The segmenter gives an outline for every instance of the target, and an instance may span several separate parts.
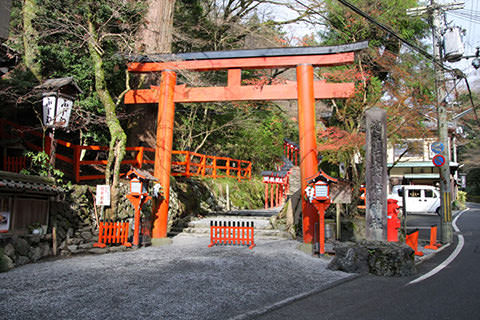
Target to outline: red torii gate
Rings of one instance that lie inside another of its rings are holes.
[[[164,188],[164,200],[152,210],[155,215],[152,234],[152,244],[167,236],[171,160],[175,106],[175,102],[187,103],[200,102],[273,100],[289,100],[298,99],[298,111],[303,225],[303,239],[305,243],[311,243],[314,235],[314,224],[318,219],[316,209],[304,199],[303,195],[308,179],[316,175],[318,166],[315,121],[315,99],[348,98],[354,94],[354,83],[328,83],[324,80],[314,81],[314,67],[336,66],[354,63],[354,52],[368,47],[367,41],[340,46],[284,48],[224,51],[222,52],[207,52],[141,57],[128,64],[129,72],[145,73],[161,72],[161,86],[148,89],[130,90],[125,96],[125,104],[158,103],[157,133],[154,174]],[[259,69],[290,68],[296,67],[297,81],[288,81],[283,84],[257,86],[241,84],[241,69]],[[188,87],[184,85],[176,85],[176,74],[177,70],[204,71],[228,70],[227,87]]]

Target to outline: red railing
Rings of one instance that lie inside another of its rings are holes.
[[[5,171],[19,173],[22,169],[26,168],[26,158],[23,156],[4,156],[3,169]]]
[[[172,151],[172,175],[177,176],[181,175],[186,176],[199,176],[215,178],[228,177],[240,179],[251,179],[251,161],[238,160],[226,157],[210,156],[188,151]]]
[[[227,177],[235,178],[239,180],[251,178],[251,173],[252,165],[250,161],[239,160],[226,157],[218,157],[205,155],[188,151],[172,151],[172,168],[171,175],[176,176],[198,176],[214,178]],[[72,178],[77,183],[82,181],[104,179],[103,171],[108,162],[107,159],[109,147],[105,146],[86,146],[76,145],[59,139],[55,139],[57,145],[55,158],[64,162],[72,166]],[[42,143],[45,147],[45,152],[49,155],[51,143],[50,137],[46,136],[43,143],[41,138],[43,137],[41,130],[34,130],[20,126],[5,120],[0,119],[0,138],[4,138],[18,136],[22,137],[26,146],[33,150],[42,151]],[[122,161],[122,164],[128,164],[140,168],[145,165],[154,165],[155,149],[147,147],[126,147],[126,159]],[[94,167],[99,174],[82,174],[82,167],[87,166]],[[12,134],[5,132],[13,129],[19,131]],[[97,158],[103,158],[106,160],[100,160]],[[82,160],[86,158],[91,160]]]

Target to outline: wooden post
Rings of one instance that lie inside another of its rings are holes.
[[[187,151],[186,156],[186,176],[189,177],[190,175],[190,164],[191,160],[190,151]]]
[[[386,111],[377,107],[366,110],[366,207],[366,235],[368,240],[374,240],[387,241],[387,188],[388,184],[387,165],[387,157],[386,153],[387,147],[386,118]]]
[[[52,252],[55,257],[57,255],[57,251],[56,228],[54,225],[52,228]]]
[[[273,208],[274,206],[274,195],[273,190],[274,192],[274,186],[272,182],[270,185],[271,186],[270,189],[270,207]]]
[[[164,200],[156,204],[153,208],[154,220],[152,234],[152,244],[156,243],[155,239],[165,238],[167,235],[168,211],[169,203],[170,181],[171,163],[173,136],[174,116],[175,111],[174,96],[174,90],[176,83],[176,73],[172,71],[168,70],[162,72],[162,78],[161,82],[158,108],[157,129],[157,135],[155,149],[155,153],[154,176],[159,179],[164,191]]]
[[[336,203],[336,239],[339,240],[341,239],[341,205],[340,203]]]
[[[75,182],[78,183],[80,182],[80,146],[78,145],[73,145],[73,160],[72,158],[73,164],[73,173],[75,178]]]
[[[269,184],[265,183],[265,209],[269,208],[268,207],[268,185]]]
[[[312,177],[317,173],[318,167],[316,134],[315,123],[316,119],[315,112],[315,105],[313,79],[313,66],[308,64],[302,64],[297,66],[298,114],[299,131],[300,157],[301,186],[302,198],[303,232],[303,239],[304,243],[312,243],[314,232],[314,225],[319,219],[317,212],[314,206],[305,200],[305,189],[307,185],[307,179]]]
[[[140,149],[138,151],[136,158],[137,166],[138,168],[142,168],[143,163],[144,151],[144,147],[140,147]]]

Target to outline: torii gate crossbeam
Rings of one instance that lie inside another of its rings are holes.
[[[342,65],[353,63],[355,56],[354,52],[368,47],[367,41],[343,46],[322,47],[284,48],[179,54],[173,58],[179,60],[162,62],[161,60],[171,60],[172,56],[162,56],[142,57],[128,64],[128,71],[133,72],[161,72],[162,76],[160,86],[149,89],[131,90],[125,96],[125,104],[146,103],[159,103],[154,176],[158,178],[164,189],[164,201],[154,208],[154,221],[152,235],[152,245],[166,237],[167,231],[170,177],[175,102],[197,102],[298,99],[298,112],[300,147],[300,161],[302,196],[308,179],[316,174],[318,167],[315,122],[315,99],[348,98],[354,94],[354,83],[328,83],[324,81],[314,81],[314,67],[320,67]],[[258,86],[241,84],[241,69],[252,69],[291,68],[296,66],[297,82],[291,81],[275,85]],[[207,71],[218,70],[228,70],[227,86],[191,88],[184,85],[176,85],[176,73],[180,70]],[[303,239],[306,244],[313,241],[314,226],[318,219],[316,209],[302,197],[303,231]]]

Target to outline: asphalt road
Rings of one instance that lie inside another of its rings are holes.
[[[430,230],[432,225],[437,225],[438,229],[438,234],[437,239],[441,239],[440,233],[441,227],[441,217],[436,214],[407,214],[407,222],[406,224],[407,232],[411,232],[415,229],[419,229],[419,239],[426,241],[430,239]]]
[[[413,277],[399,278],[386,278],[371,276],[363,276],[329,289],[289,304],[265,314],[252,318],[265,320],[296,319],[333,319],[338,320],[357,319],[436,319],[480,319],[480,205],[470,204],[470,210],[466,212],[456,221],[464,240],[464,246],[456,258],[442,270],[427,279],[413,284],[408,283],[429,272],[447,259],[463,241],[456,237],[455,242],[447,248],[428,260],[423,262],[418,268],[419,274]]]

